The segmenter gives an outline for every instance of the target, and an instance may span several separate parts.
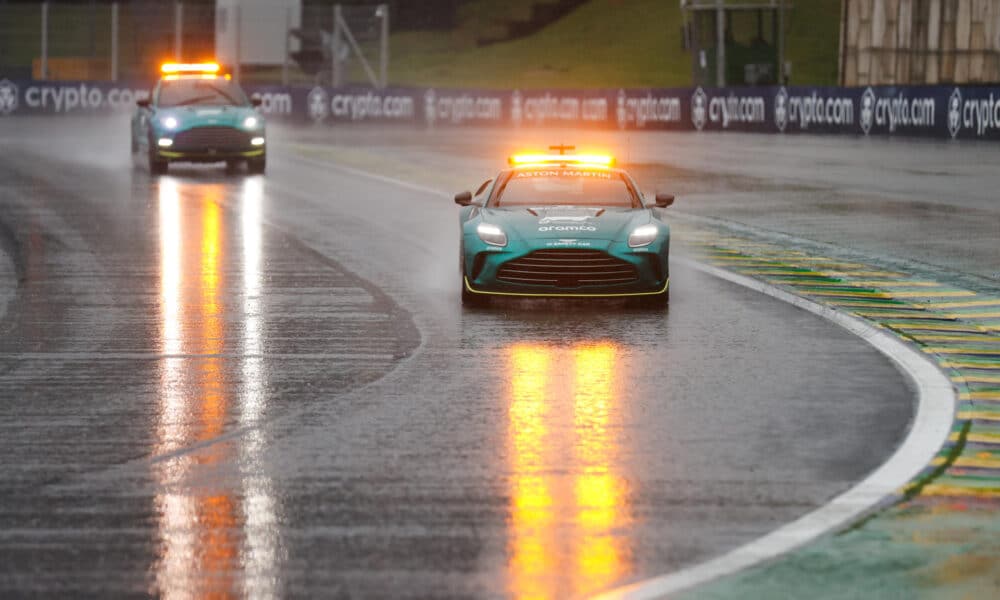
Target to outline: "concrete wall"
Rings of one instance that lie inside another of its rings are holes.
[[[841,83],[848,86],[871,85],[961,83],[1000,83],[1000,0],[843,0],[844,8],[842,26]]]

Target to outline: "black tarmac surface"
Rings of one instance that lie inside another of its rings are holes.
[[[456,206],[440,195],[344,171],[319,158],[299,159],[293,152],[296,132],[275,136],[266,178],[183,166],[158,179],[131,167],[124,119],[91,120],[0,120],[0,311],[0,485],[0,595],[412,597],[572,597],[694,564],[756,538],[825,502],[879,465],[903,438],[913,405],[904,379],[876,351],[825,321],[766,297],[674,265],[669,311],[636,310],[617,303],[504,303],[485,310],[462,309],[458,296]],[[95,139],[112,140],[108,152],[77,154]]]

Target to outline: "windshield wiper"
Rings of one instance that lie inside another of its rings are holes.
[[[526,208],[527,211],[534,216],[537,217],[539,216],[537,212],[536,212],[531,208]]]
[[[215,99],[215,95],[207,95],[205,96],[200,96],[192,98],[187,99],[183,101],[177,103],[173,106],[184,106],[199,103],[207,100],[211,100]]]
[[[211,85],[207,85],[207,87],[215,91],[220,95],[225,98],[233,105],[238,105],[239,103],[235,99],[230,96],[222,89]]]

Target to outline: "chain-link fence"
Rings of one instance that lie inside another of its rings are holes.
[[[158,0],[14,3],[0,0],[0,76],[12,79],[59,80],[114,80],[147,81],[156,77],[160,63],[173,60],[188,61],[218,60],[238,79],[260,82],[362,84],[383,86],[387,83],[389,7],[383,4],[301,6],[297,0],[282,0],[253,4],[230,0],[173,2]]]

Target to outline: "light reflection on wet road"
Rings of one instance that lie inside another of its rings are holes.
[[[240,426],[249,429],[238,441],[238,458],[230,445],[215,444],[198,457],[181,455],[155,466],[161,492],[156,497],[159,545],[155,587],[167,598],[222,596],[239,589],[248,597],[273,597],[278,591],[277,581],[268,575],[276,566],[280,547],[276,502],[266,470],[259,468],[265,443],[258,426],[266,404],[262,327],[261,216],[262,180],[249,178],[243,183],[239,243],[225,236],[219,200],[220,186],[207,185],[198,191],[205,196],[201,203],[183,205],[176,179],[163,176],[158,184],[161,273],[161,349],[163,356],[158,456],[214,439],[224,433],[227,415],[238,410]],[[242,306],[237,309],[242,337],[239,364],[244,383],[235,391],[225,384],[224,338],[228,329],[223,321],[227,312],[221,304],[231,285],[221,280],[224,254],[238,253],[242,269]],[[210,486],[194,496],[184,491],[195,459],[202,468],[235,463],[243,483],[239,492]],[[184,422],[192,414],[201,416],[197,424]],[[234,574],[241,574],[244,582],[237,588]],[[185,324],[199,324],[181,336]]]
[[[631,559],[625,540],[614,533],[634,526],[629,515],[627,481],[618,462],[620,423],[613,422],[626,395],[621,382],[629,380],[627,371],[616,361],[618,349],[614,343],[594,340],[567,347],[533,344],[515,344],[510,347],[507,367],[510,378],[509,432],[512,456],[510,569],[509,590],[512,596],[530,598],[576,597],[602,590],[630,571]],[[559,467],[568,459],[575,468],[565,475]]]
[[[860,342],[808,314],[688,270],[675,268],[673,301],[667,313],[632,310],[617,304],[514,303],[464,312],[457,301],[454,206],[418,192],[285,158],[279,152],[268,177],[227,177],[208,169],[177,169],[170,177],[120,176],[126,165],[88,166],[44,156],[0,161],[0,215],[24,280],[0,327],[0,452],[0,593],[151,594],[174,598],[246,596],[441,597],[494,596],[553,598],[577,596],[702,560],[760,535],[821,503],[876,466],[904,432],[910,398],[892,367]]]

